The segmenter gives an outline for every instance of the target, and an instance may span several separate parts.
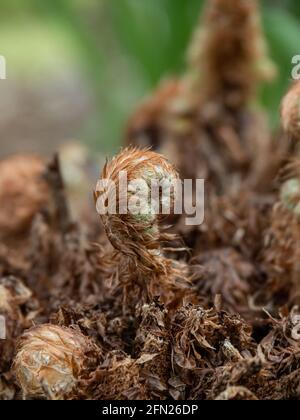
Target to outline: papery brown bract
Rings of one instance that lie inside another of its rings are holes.
[[[104,400],[140,400],[149,399],[149,396],[141,378],[139,366],[136,361],[124,353],[116,350],[106,354],[103,362],[94,373],[91,384],[94,388],[94,398]]]
[[[257,395],[264,382],[262,371],[263,367],[261,362],[258,357],[246,357],[239,360],[233,361],[217,368],[204,371],[199,382],[192,392],[192,399],[200,399],[213,400],[221,398],[225,399],[230,397],[230,393],[234,393],[236,397],[238,392],[240,399],[247,399],[246,396],[250,396],[250,399],[254,398],[259,399]],[[240,394],[241,388],[245,391],[244,397]],[[263,400],[263,392],[259,395]]]
[[[298,399],[300,390],[299,353],[299,313],[298,308],[294,307],[292,311],[288,312],[279,319],[270,318],[271,324],[267,333],[257,347],[254,347],[254,353],[253,357],[248,356],[240,360],[234,360],[215,369],[211,369],[203,372],[202,379],[192,392],[192,398],[217,399],[253,399],[267,400]]]
[[[101,344],[101,348],[105,351],[110,351],[117,349],[125,352],[127,348],[131,350],[133,337],[135,330],[135,325],[132,318],[122,315],[122,308],[114,306],[113,297],[109,300],[105,301],[100,305],[94,305],[71,302],[67,305],[60,307],[59,311],[51,316],[51,322],[58,325],[68,327],[79,327],[81,331]]]
[[[203,309],[199,306],[187,305],[189,306],[182,306],[174,315],[171,326],[172,344],[172,363],[174,367],[174,373],[186,387],[185,393],[180,397],[188,398],[203,374],[207,371],[213,370],[228,363],[237,362],[250,357],[255,353],[255,344],[251,336],[251,327],[237,315],[230,315],[223,311],[219,311],[213,308],[208,310]]]
[[[168,397],[168,381],[170,377],[171,368],[171,354],[170,337],[168,327],[168,311],[162,306],[155,302],[149,304],[145,304],[139,307],[137,313],[137,322],[139,326],[137,330],[134,342],[134,353],[140,368],[140,374],[144,379],[151,399],[164,398]]]

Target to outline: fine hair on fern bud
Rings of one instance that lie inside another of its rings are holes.
[[[143,265],[152,267],[151,256],[158,252],[161,240],[167,237],[160,232],[159,225],[165,215],[173,211],[176,184],[179,180],[178,174],[172,165],[160,154],[147,150],[140,150],[133,148],[127,148],[105,164],[95,192],[95,197],[97,205],[97,209],[100,214],[108,237],[114,248],[130,257],[140,257]]]
[[[138,179],[143,181],[144,185],[161,184],[164,180],[171,184],[179,181],[178,174],[172,165],[160,154],[147,150],[139,150],[135,148],[129,148],[122,151],[105,165],[101,175],[101,180],[111,181],[104,184],[97,184],[95,195],[97,206],[107,202],[112,198],[117,200],[117,210],[124,197],[119,195],[120,190],[119,177],[120,172],[125,171],[127,175],[127,189],[129,201],[125,200],[128,206],[127,212],[99,212],[108,237],[112,245],[119,254],[119,265],[116,269],[118,279],[123,287],[123,296],[126,306],[128,299],[135,305],[137,301],[148,302],[156,296],[160,297],[161,302],[167,305],[177,305],[182,299],[189,298],[194,293],[190,282],[193,276],[188,264],[167,258],[164,254],[164,242],[174,239],[174,235],[162,233],[160,223],[164,216],[162,210],[163,206],[164,194],[155,195],[156,199],[146,208],[147,212],[136,214],[132,212],[128,204],[136,192],[134,181]],[[172,189],[167,189],[170,195],[169,200],[170,208],[176,204],[176,194]],[[152,211],[154,206],[157,211]]]

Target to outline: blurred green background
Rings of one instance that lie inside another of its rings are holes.
[[[180,73],[184,67],[185,51],[205,0],[0,0],[1,7],[0,26],[0,54],[7,59],[7,80],[0,81],[1,88],[0,103],[0,152],[2,156],[12,152],[34,151],[49,153],[62,143],[71,140],[79,140],[96,150],[105,153],[114,151],[121,142],[123,128],[126,120],[140,99],[153,89],[161,78]],[[300,0],[261,0],[264,28],[268,41],[270,54],[278,69],[278,79],[271,85],[263,87],[261,96],[262,103],[267,109],[274,128],[278,123],[278,109],[281,96],[290,82],[293,56],[300,53]]]

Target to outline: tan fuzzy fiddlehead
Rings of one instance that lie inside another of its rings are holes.
[[[151,191],[151,185],[162,185],[164,181],[171,183],[178,179],[178,174],[170,163],[161,155],[148,150],[141,150],[130,148],[124,150],[110,161],[106,163],[101,175],[101,180],[113,181],[113,186],[108,186],[105,197],[106,201],[116,198],[116,214],[106,214],[101,216],[107,235],[114,248],[126,255],[135,259],[138,265],[142,264],[144,270],[146,268],[152,269],[155,264],[160,247],[160,239],[164,239],[159,229],[159,223],[164,216],[153,208],[153,204],[157,209],[161,208],[163,197],[160,193],[158,202],[151,203],[150,189]],[[122,202],[126,205],[127,214],[119,214],[121,201],[124,200],[124,196],[120,195],[120,186],[119,175],[121,173],[126,174],[127,186],[126,184],[127,196],[127,202]],[[138,214],[134,214],[130,208],[130,201],[137,192],[146,200]],[[174,197],[171,192],[170,203],[171,208]],[[96,197],[101,199],[101,195],[96,191]],[[144,187],[145,191],[141,191]]]
[[[95,191],[95,201],[107,204],[116,197],[116,212],[107,212],[101,216],[108,238],[121,257],[122,269],[121,282],[126,290],[123,295],[139,295],[133,292],[136,286],[148,301],[148,297],[159,296],[164,303],[180,298],[183,293],[177,292],[186,288],[189,271],[186,265],[165,257],[163,250],[163,242],[170,239],[170,235],[160,232],[160,222],[165,216],[161,210],[165,200],[169,200],[169,207],[171,212],[174,205],[175,190],[170,187],[168,197],[164,195],[164,190],[155,196],[156,200],[152,196],[153,186],[172,185],[178,181],[178,174],[172,165],[160,154],[147,150],[140,150],[133,148],[129,148],[122,151],[110,161],[106,163],[101,175],[101,182],[105,181],[108,185],[103,185]],[[139,213],[132,212],[130,204],[138,191],[145,200]],[[121,172],[126,174],[125,191],[122,187],[119,176]],[[120,214],[120,205],[126,206],[126,214]],[[124,191],[128,195],[124,202]],[[134,183],[138,180],[138,184]]]

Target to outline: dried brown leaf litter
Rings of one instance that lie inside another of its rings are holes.
[[[282,134],[273,137],[261,110],[254,104],[259,83],[274,76],[274,69],[268,58],[261,27],[257,2],[253,0],[208,0],[206,10],[189,50],[187,70],[181,79],[164,81],[157,91],[140,106],[130,120],[126,132],[127,147],[104,165],[99,178],[115,182],[115,189],[108,183],[103,191],[96,187],[94,195],[97,205],[115,194],[120,207],[120,172],[127,171],[127,182],[139,178],[148,186],[154,181],[206,178],[205,222],[198,226],[186,226],[184,218],[173,213],[166,218],[160,211],[154,213],[147,207],[142,215],[131,213],[98,215],[92,208],[73,221],[57,156],[49,164],[34,156],[15,156],[0,162],[0,316],[6,320],[6,340],[0,340],[0,399],[196,399],[219,400],[300,399],[300,289],[299,285],[300,225],[300,166],[297,155],[300,122],[299,105],[300,97],[299,82],[292,85],[281,105]],[[162,209],[164,197],[159,194],[156,207]],[[175,197],[171,194],[171,209]],[[129,189],[129,198],[135,192]]]

